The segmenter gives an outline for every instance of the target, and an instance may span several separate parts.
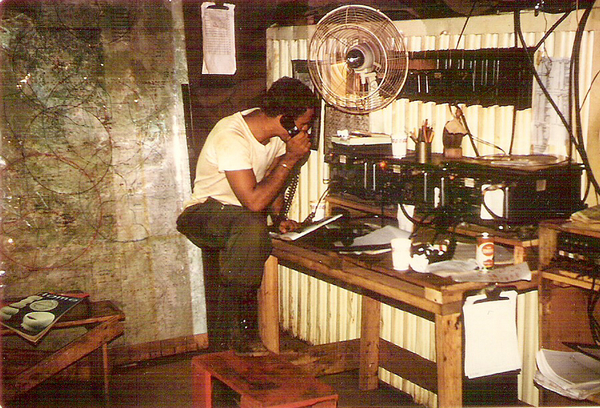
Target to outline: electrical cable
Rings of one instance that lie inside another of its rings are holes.
[[[420,221],[410,216],[404,207],[405,203],[404,205],[401,201],[398,205],[401,211],[406,218],[412,223],[416,225],[416,224],[420,223]]]
[[[572,93],[573,101],[575,108],[575,121],[577,136],[579,143],[579,147],[578,151],[582,159],[589,180],[595,188],[596,194],[600,193],[600,186],[593,173],[585,147],[582,131],[581,114],[581,108],[579,96],[579,58],[582,38],[585,27],[590,14],[595,3],[595,1],[590,7],[585,9],[577,28],[575,36],[572,54],[572,60],[571,85],[574,88]]]
[[[544,35],[533,49],[533,52],[537,51],[544,43],[545,41],[555,30],[571,13],[574,10],[570,10],[566,12],[548,29]]]
[[[508,155],[511,157],[515,139],[516,115],[517,111],[513,106],[512,121],[511,138]]]
[[[595,343],[598,345],[600,344],[600,325],[594,315],[594,312],[598,303],[600,299],[600,292],[594,289],[596,287],[597,277],[597,272],[592,279],[592,284],[591,289],[588,296],[587,305],[587,313],[589,322],[589,326],[592,337]],[[598,271],[598,267],[596,264],[595,267],[596,272]]]
[[[458,49],[459,44],[463,34],[470,19],[474,11],[475,7],[478,2],[478,0],[473,0],[473,3],[469,12],[469,13],[466,18],[465,22],[457,40],[456,47],[454,48]]]
[[[571,141],[577,150],[581,158],[589,180],[592,184],[597,194],[600,192],[600,186],[594,176],[583,143],[583,138],[580,136],[576,137],[573,131],[573,127],[566,119],[543,84],[533,62],[530,54],[527,50],[527,45],[524,38],[520,23],[520,11],[515,9],[514,16],[514,20],[515,30],[520,40],[526,55],[530,64],[530,68],[540,88],[567,130]],[[584,28],[590,13],[593,8],[593,4],[588,8],[586,8],[577,29],[575,37],[571,60],[574,67],[571,73],[572,79],[570,89],[573,86],[574,76],[578,79],[578,75],[577,70],[579,66],[578,61],[579,49]],[[580,109],[579,105],[575,105],[575,112],[578,123],[577,130],[579,136],[581,132]],[[578,90],[571,90],[570,95],[578,93]],[[578,95],[575,96],[577,103],[579,100]],[[578,89],[578,84],[574,86]]]
[[[495,148],[501,151],[504,155],[508,154],[502,148],[495,144],[482,139],[477,137],[473,135],[469,128],[466,118],[462,112],[462,109],[457,114],[460,120],[465,128],[470,139],[475,153],[477,157],[481,157],[475,145],[475,140],[481,143]]]
[[[315,207],[302,223],[303,224],[311,223],[313,220],[318,210],[320,204],[323,199],[328,193],[330,189],[332,183],[330,183],[321,195],[318,200],[315,206]]]
[[[284,202],[281,209],[274,222],[275,225],[277,225],[286,218],[292,203],[293,198],[295,194],[299,181],[299,171],[295,170],[295,172],[284,194]]]
[[[476,156],[477,157],[481,156],[480,155],[474,140],[473,141],[474,136],[471,132],[469,128],[463,113],[462,114],[462,110],[458,109],[460,110],[457,110],[457,116],[461,123],[462,123],[466,130],[473,149]]]
[[[591,92],[592,87],[596,80],[599,76],[600,75],[600,71],[598,71],[594,76],[590,83],[590,86],[586,92],[583,99],[581,103],[583,105],[585,104],[587,99]]]
[[[485,199],[485,192],[500,189],[504,190],[507,186],[499,185],[493,185],[495,186],[490,186],[486,188],[482,191],[481,203],[485,210],[491,215],[493,219],[497,220],[508,221],[508,218],[498,215],[486,204]],[[504,192],[505,196],[507,194],[505,190]]]

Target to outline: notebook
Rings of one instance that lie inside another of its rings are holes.
[[[270,233],[275,237],[283,240],[292,241],[296,240],[313,232],[338,219],[344,215],[342,214],[338,214],[329,216],[304,226],[294,231],[285,233]]]

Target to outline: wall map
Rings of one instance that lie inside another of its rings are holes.
[[[191,311],[180,306],[190,302],[188,261],[184,241],[173,227],[190,178],[182,179],[178,155],[187,153],[176,151],[181,137],[185,140],[180,90],[181,79],[177,77],[174,44],[173,18],[168,7],[156,2],[82,2],[35,2],[26,6],[8,8],[3,12],[0,35],[2,58],[2,102],[0,175],[2,184],[0,234],[0,253],[6,294],[78,289],[89,292],[96,298],[109,298],[121,305],[128,316],[127,334],[131,343],[190,334],[192,324]],[[136,315],[150,314],[152,323],[137,327]]]

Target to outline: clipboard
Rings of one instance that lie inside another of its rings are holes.
[[[522,363],[518,345],[516,321],[516,308],[517,292],[513,290],[506,291],[494,290],[498,297],[491,300],[485,293],[467,297],[463,309],[465,337],[465,375],[469,378],[477,378],[489,375],[522,369]]]

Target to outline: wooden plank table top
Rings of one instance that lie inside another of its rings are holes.
[[[87,302],[85,300],[81,304],[76,306],[72,311],[70,311],[60,318],[52,327],[52,329],[57,329],[97,324],[115,318],[122,320],[126,319],[124,313],[112,302],[107,300],[99,301],[93,301]],[[2,327],[1,336],[18,335],[14,331]],[[79,307],[84,310],[77,310]]]
[[[393,269],[391,254],[387,254],[366,258],[348,254],[342,254],[295,241],[291,242],[274,239],[272,255],[278,258],[280,265],[312,271],[354,286],[358,288],[365,289],[435,314],[444,314],[460,312],[466,294],[484,289],[491,284],[486,283],[470,282],[455,282],[451,278],[408,271],[398,271]],[[524,281],[512,282],[503,286],[515,287],[519,290],[530,290],[537,287],[537,271],[533,271],[532,281]]]
[[[23,393],[36,386],[99,348],[102,349],[102,365],[105,397],[108,397],[108,361],[107,344],[114,339],[122,334],[124,329],[121,321],[125,319],[125,314],[110,301],[100,301],[81,303],[55,323],[50,331],[74,327],[84,327],[88,329],[86,333],[58,350],[47,352],[29,350],[25,347],[19,348],[3,349],[3,374],[4,388],[3,397],[8,400],[19,394]],[[19,335],[11,330],[3,329],[1,335]],[[80,310],[75,309],[81,305]],[[24,338],[22,342],[28,342]]]

